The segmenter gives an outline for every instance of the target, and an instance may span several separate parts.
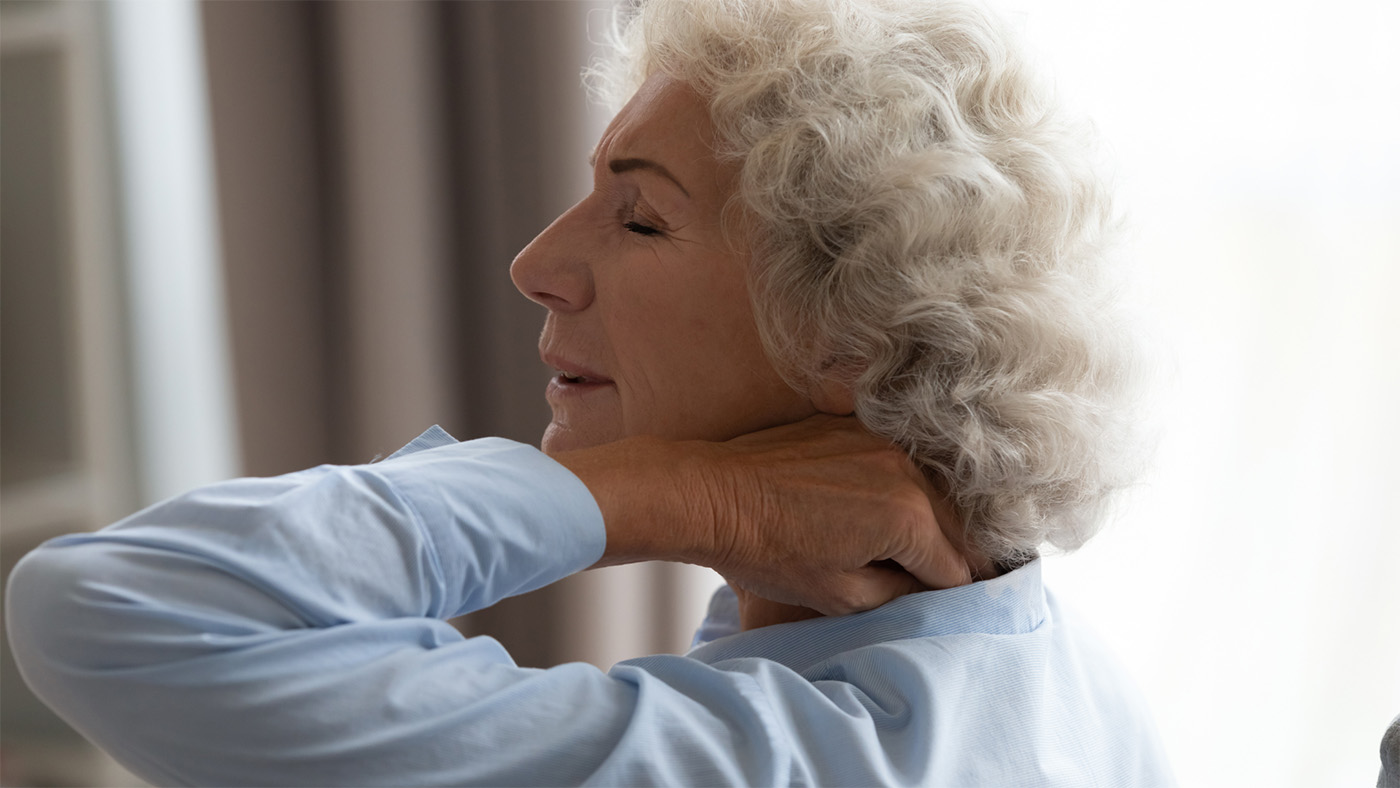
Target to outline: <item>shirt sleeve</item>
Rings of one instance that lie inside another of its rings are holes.
[[[602,554],[605,536],[600,511],[579,479],[533,448],[496,438],[403,452],[372,466],[324,466],[280,477],[222,482],[158,504],[100,532],[62,537],[27,555],[14,570],[7,596],[7,620],[17,664],[35,691],[75,727],[139,775],[157,784],[306,785],[577,784],[592,781],[726,783],[786,781],[782,757],[760,743],[777,735],[751,683],[691,660],[671,684],[571,663],[548,670],[520,669],[491,637],[464,638],[443,620],[548,584],[594,563]]]

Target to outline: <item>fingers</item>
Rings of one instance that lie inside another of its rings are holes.
[[[904,544],[891,558],[930,589],[952,588],[972,582],[973,572],[966,558],[967,545],[950,538],[950,534],[962,536],[963,532],[961,519],[948,498],[937,490],[914,464],[906,460],[905,464],[918,492],[902,502],[906,512],[890,521],[901,524]]]
[[[973,581],[972,571],[963,556],[951,546],[941,532],[936,532],[929,541],[942,543],[943,547],[939,548],[922,547],[916,549],[916,556],[904,555],[897,559],[902,567],[913,577],[929,589],[947,589],[967,584]]]
[[[930,521],[921,516],[906,520],[902,535],[904,547],[890,556],[905,570],[930,589],[945,589],[967,584],[973,580],[973,572],[966,559],[964,546],[955,544],[949,537],[949,531],[960,534],[961,528],[956,515],[946,501],[936,498],[926,498],[924,502],[934,514]]]
[[[831,591],[838,592],[823,605],[818,605],[816,609],[826,615],[846,615],[873,609],[902,596],[929,590],[919,579],[892,562],[875,562],[844,577]]]
[[[963,530],[955,512],[903,450],[868,432],[855,418],[819,414],[802,421],[745,435],[728,441],[716,461],[716,475],[728,481],[718,486],[732,493],[713,508],[720,514],[717,528],[730,536],[704,563],[760,596],[837,615],[871,609],[904,594],[967,584],[974,578],[956,537]]]

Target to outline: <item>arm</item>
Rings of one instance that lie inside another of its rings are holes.
[[[544,745],[597,747],[601,758],[627,712],[626,691],[593,670],[577,681],[516,668],[498,644],[487,638],[465,640],[442,620],[553,582],[598,560],[605,537],[598,510],[576,478],[534,449],[505,440],[446,445],[368,466],[318,468],[271,479],[239,479],[203,488],[145,510],[104,531],[60,538],[27,557],[15,569],[7,595],[7,620],[18,665],[37,693],[78,729],[145,778],[160,784],[413,784],[503,781],[526,746],[501,751],[494,722],[513,689],[599,711],[591,728],[539,725],[557,735]],[[550,708],[526,701],[515,719],[525,722]]]
[[[578,664],[542,671],[519,669],[490,638],[463,639],[441,619],[478,609],[595,564],[666,556],[744,570],[744,562],[714,514],[729,492],[705,493],[701,479],[720,486],[714,462],[757,453],[730,448],[714,454],[642,440],[633,444],[630,478],[616,446],[569,458],[613,519],[606,528],[598,505],[577,476],[527,446],[489,440],[443,446],[369,466],[319,468],[272,479],[242,479],[203,488],[146,510],[103,532],[61,538],[20,562],[7,595],[12,642],[24,676],[66,719],[141,775],[158,783],[307,784],[567,783],[669,756],[691,765],[695,782],[772,782],[786,760],[757,742],[781,743],[745,680],[682,661],[705,692],[619,679]],[[672,540],[656,540],[625,502],[631,498],[655,515],[691,512]],[[676,732],[665,749],[635,731],[660,725]],[[734,755],[734,736],[755,743],[747,755]],[[689,494],[664,494],[668,483]]]

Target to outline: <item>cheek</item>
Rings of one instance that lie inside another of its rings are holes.
[[[649,282],[632,285],[617,293],[618,308],[611,310],[612,333],[623,363],[628,364],[628,357],[644,362],[637,371],[651,377],[662,371],[703,368],[708,373],[724,372],[735,362],[750,358],[759,346],[745,288],[741,282],[687,277],[653,278]],[[680,376],[694,384],[693,376]]]
[[[620,391],[629,433],[646,432],[670,436],[721,439],[757,429],[799,419],[811,412],[810,406],[784,383],[771,366],[760,344],[743,282],[690,282],[671,289],[657,286],[636,289],[624,302],[628,307],[612,311],[610,332],[619,363],[626,375]]]
[[[620,382],[619,392],[630,431],[655,431],[659,423],[693,408],[688,396],[717,364],[708,349],[715,334],[715,325],[691,298],[680,292],[667,292],[653,283],[646,287],[631,287],[617,294],[621,306],[607,313],[608,333],[617,360]]]

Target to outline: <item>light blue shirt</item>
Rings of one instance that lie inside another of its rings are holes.
[[[498,438],[458,443],[435,427],[383,463],[350,467],[324,466],[279,477],[225,481],[158,504],[100,532],[62,537],[31,553],[15,569],[6,599],[13,653],[26,680],[67,721],[137,774],[157,784],[246,785],[947,785],[1158,785],[1171,779],[1145,707],[1106,653],[1042,588],[1039,561],[987,582],[902,597],[874,611],[739,632],[733,595],[718,593],[691,653],[629,659],[606,673],[586,664],[523,669],[490,637],[465,638],[443,620],[540,587],[592,565],[603,553],[605,534],[599,509],[579,479],[535,449]]]

